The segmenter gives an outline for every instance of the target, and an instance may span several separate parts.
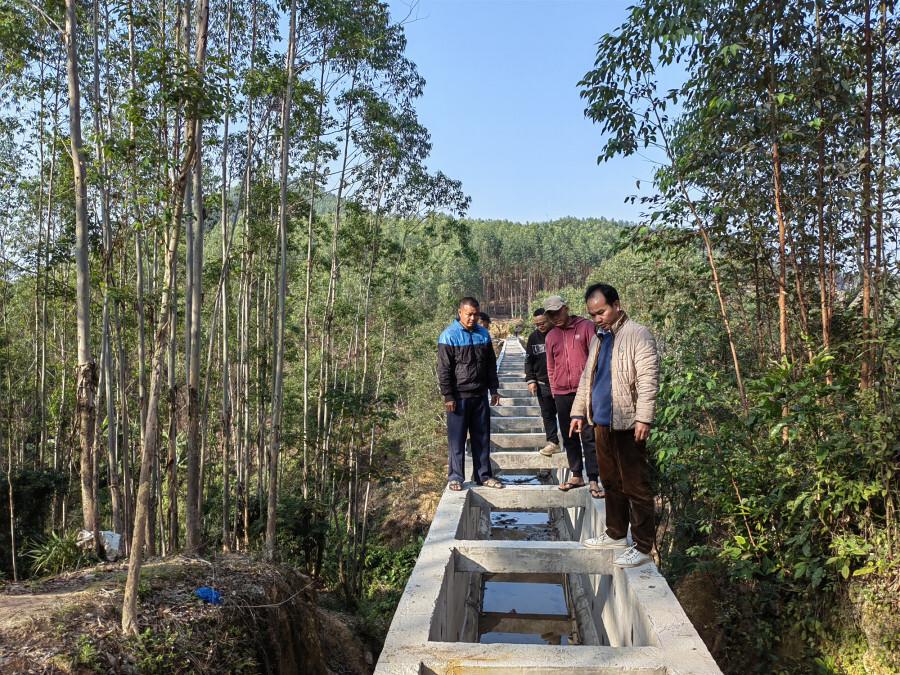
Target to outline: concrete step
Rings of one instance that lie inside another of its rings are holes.
[[[491,419],[491,432],[516,432],[539,433],[543,431],[543,424],[540,417],[511,417],[495,417]]]
[[[492,433],[491,436],[492,447],[505,448],[521,448],[526,449],[542,447],[546,443],[546,439],[544,433],[532,432],[534,433]]]
[[[525,382],[524,377],[516,380],[500,380],[501,389],[523,390],[527,391],[528,387],[527,383]]]
[[[492,407],[492,415],[496,417],[506,417],[511,416],[516,417],[520,416],[535,417],[540,417],[540,407],[536,405],[516,406],[506,405]]]
[[[492,451],[491,456],[492,466],[497,470],[513,472],[520,471],[563,468],[567,468],[568,464],[565,452],[556,453],[551,457],[543,456],[535,450],[519,451],[504,451]]]
[[[511,406],[515,407],[522,406],[534,406],[538,400],[534,397],[521,395],[528,392],[519,392],[517,389],[515,394],[503,394],[502,390],[500,390],[501,402],[501,406]]]
[[[527,387],[523,381],[521,388],[518,386],[501,386],[498,390],[499,395],[503,398],[521,398],[530,397]]]

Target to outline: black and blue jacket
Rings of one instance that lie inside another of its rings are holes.
[[[438,378],[440,391],[446,401],[462,398],[474,398],[488,393],[495,394],[499,386],[495,353],[490,335],[486,329],[477,324],[470,332],[456,319],[442,332],[438,340]]]

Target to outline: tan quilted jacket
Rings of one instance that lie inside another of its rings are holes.
[[[631,320],[624,313],[612,329],[615,339],[611,367],[612,399],[613,403],[612,418],[612,430],[627,430],[633,428],[636,421],[650,424],[654,421],[656,397],[659,385],[659,360],[654,337],[648,328]],[[585,418],[588,424],[592,424],[591,396],[599,349],[600,340],[595,336],[590,345],[587,363],[581,377],[570,416]]]

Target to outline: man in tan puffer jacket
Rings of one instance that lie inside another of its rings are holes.
[[[647,563],[655,540],[654,495],[650,481],[650,471],[646,443],[654,417],[659,377],[659,360],[654,337],[646,327],[631,320],[621,307],[617,291],[607,284],[593,284],[585,292],[585,303],[599,334],[591,342],[587,362],[581,377],[573,405],[570,433],[580,432],[585,424],[593,425],[601,480],[606,491],[606,531],[599,536],[584,541],[585,546],[600,548],[621,547],[625,549],[614,561],[618,566],[631,567]],[[633,545],[628,548],[627,535],[630,523]]]

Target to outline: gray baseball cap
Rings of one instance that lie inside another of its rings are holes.
[[[558,295],[555,295],[548,297],[544,304],[545,311],[559,311],[562,307],[568,305],[565,299]]]

